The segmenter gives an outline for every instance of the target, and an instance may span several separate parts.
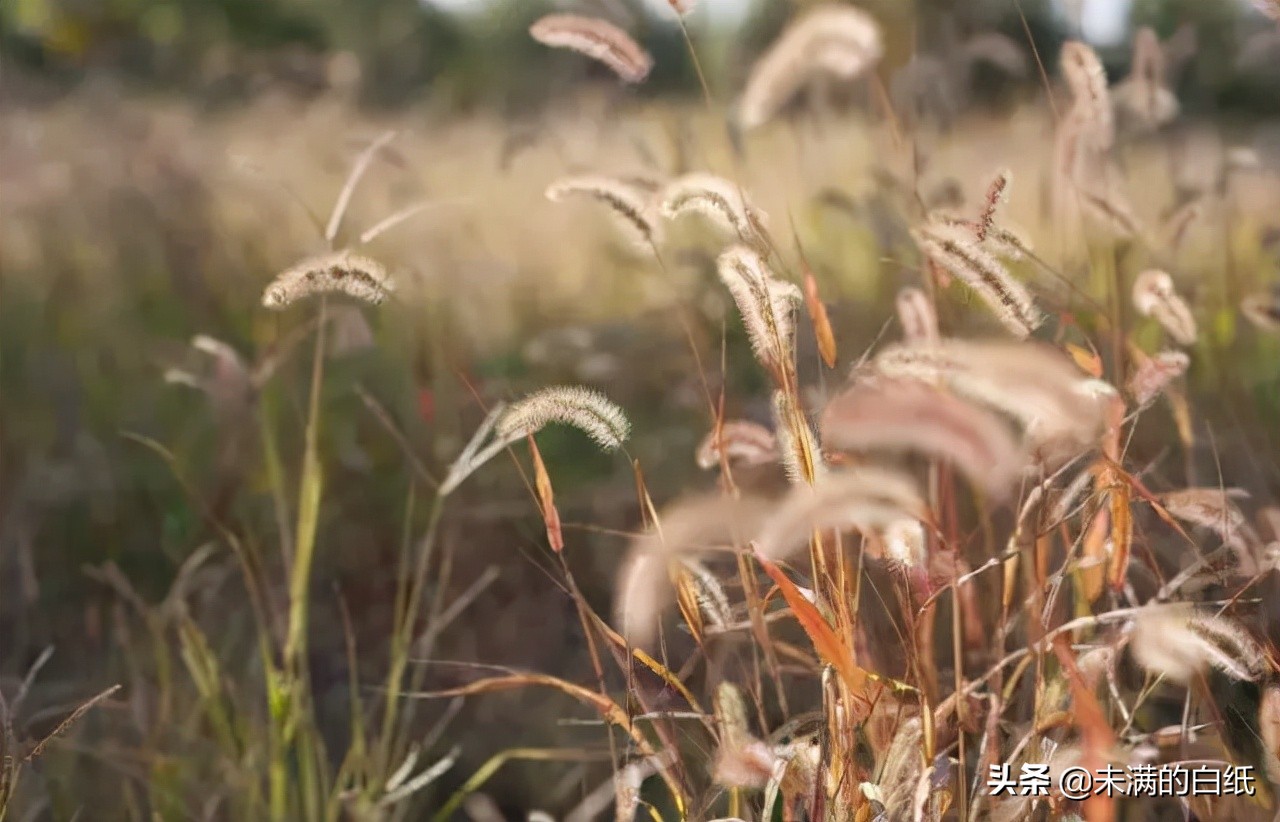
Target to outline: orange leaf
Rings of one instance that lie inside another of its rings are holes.
[[[1101,359],[1095,351],[1088,351],[1081,347],[1073,344],[1066,344],[1066,349],[1077,365],[1084,371],[1094,378],[1101,378],[1103,371]]]
[[[798,589],[780,568],[756,551],[757,560],[779,588],[790,609],[810,639],[822,660],[835,668],[852,694],[866,698],[869,674],[856,664],[849,644],[841,640],[814,605]]]
[[[816,280],[811,271],[806,271],[804,285],[804,290],[806,305],[814,330],[820,355],[828,368],[835,368],[837,356],[837,346],[824,303],[820,299]]]
[[[563,550],[564,543],[560,517],[554,502],[554,494],[550,479],[536,443],[530,434],[528,439],[535,469],[535,484],[550,546],[557,554]]]

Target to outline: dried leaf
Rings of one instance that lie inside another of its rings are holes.
[[[757,560],[779,588],[790,609],[809,637],[821,659],[835,668],[851,694],[865,700],[869,678],[866,671],[855,663],[850,644],[841,639],[822,616],[815,605],[808,600],[778,566],[757,550],[756,555]],[[863,701],[862,706],[869,713],[870,701]],[[857,722],[866,717],[866,713],[854,718]]]
[[[550,478],[534,438],[531,433],[527,437],[533,461],[535,474],[535,485],[549,542],[553,551],[557,553],[563,551],[564,543],[560,517],[554,501],[554,494]]]
[[[820,355],[828,368],[834,368],[837,360],[837,350],[835,338],[831,327],[826,308],[819,295],[816,280],[811,271],[807,271],[805,276],[804,291],[806,306],[814,329]]]

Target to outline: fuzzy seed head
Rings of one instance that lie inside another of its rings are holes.
[[[1186,353],[1174,350],[1160,352],[1153,356],[1144,360],[1136,369],[1127,386],[1127,391],[1139,407],[1144,407],[1152,402],[1175,380],[1182,376],[1190,366],[1190,358]]]
[[[1181,345],[1192,345],[1197,337],[1197,324],[1189,308],[1177,291],[1170,276],[1164,271],[1150,269],[1140,273],[1135,280],[1133,288],[1133,303],[1138,312],[1144,316],[1152,317]]]
[[[727,250],[718,258],[718,274],[728,289],[742,317],[755,354],[764,365],[781,370],[791,359],[794,341],[794,311],[802,296],[796,285],[774,278],[760,253],[746,246],[738,245]]]
[[[767,216],[752,204],[738,185],[726,179],[705,173],[695,173],[680,177],[667,186],[662,199],[661,210],[664,217],[673,220],[686,213],[697,212],[707,217],[727,233],[746,241],[758,236],[767,224]]]
[[[370,258],[347,251],[342,251],[306,259],[280,273],[264,291],[263,305],[270,309],[281,310],[301,299],[321,293],[341,293],[375,305],[380,304],[392,291],[394,286],[383,266]]]
[[[611,23],[600,19],[574,14],[550,14],[539,19],[530,27],[530,35],[537,41],[548,46],[568,49],[601,62],[627,83],[640,83],[647,77],[653,65],[652,57],[625,32]]]
[[[607,451],[618,449],[630,435],[630,424],[623,411],[601,393],[579,386],[558,386],[540,390],[511,405],[496,422],[495,430],[500,439],[510,439],[536,433],[548,424],[557,423],[573,426],[584,432],[602,448]]]
[[[769,120],[803,87],[816,77],[826,75],[850,81],[869,70],[884,54],[880,26],[866,13],[850,6],[828,3],[814,7],[795,20],[753,67],[739,105],[739,120],[744,129],[756,128]]]
[[[558,180],[550,185],[545,192],[546,197],[553,202],[563,202],[572,197],[585,197],[594,199],[607,205],[618,226],[628,237],[634,246],[643,250],[649,250],[662,243],[663,235],[661,223],[657,220],[652,203],[651,193],[641,185],[601,175],[582,175]]]
[[[978,244],[971,234],[955,226],[928,224],[911,232],[924,255],[963,282],[978,295],[1008,330],[1019,338],[1026,338],[1045,321],[1045,315],[1036,305],[1027,287],[1010,274],[1003,264]]]

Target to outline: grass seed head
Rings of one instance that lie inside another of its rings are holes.
[[[780,371],[790,362],[793,352],[795,325],[794,310],[803,297],[795,285],[775,278],[760,253],[744,245],[737,245],[724,252],[718,259],[718,273],[734,300],[742,317],[754,351],[763,364]]]
[[[543,16],[530,27],[530,35],[537,41],[548,46],[572,50],[603,63],[625,82],[635,84],[645,80],[653,66],[653,58],[624,31],[611,23],[597,18],[562,13]]]
[[[1165,271],[1149,269],[1142,272],[1136,277],[1133,288],[1133,304],[1140,314],[1154,318],[1174,340],[1183,345],[1193,345],[1197,337],[1197,324],[1188,306],[1176,289],[1171,278]]]
[[[550,185],[545,192],[548,199],[558,203],[575,196],[588,197],[602,202],[608,206],[618,225],[636,247],[642,250],[650,250],[662,242],[663,232],[661,223],[657,220],[652,201],[652,193],[643,187],[633,183],[601,175],[584,175],[559,179]]]
[[[1005,328],[1019,338],[1027,337],[1044,322],[1045,316],[1035,303],[1027,287],[1011,275],[1002,263],[981,247],[972,234],[957,226],[938,225],[934,223],[913,230],[912,234],[924,255],[963,282],[980,297]]]
[[[726,232],[744,241],[751,241],[759,235],[768,222],[767,215],[752,204],[738,185],[721,177],[704,173],[693,173],[678,178],[668,185],[662,195],[661,211],[666,218],[674,220],[686,213],[696,212],[707,217]]]
[[[720,466],[722,453],[729,464],[761,465],[776,462],[779,458],[778,443],[773,433],[760,424],[745,420],[728,420],[721,425],[719,432],[713,430],[705,436],[695,452],[698,466],[704,470]]]
[[[395,288],[384,267],[373,259],[347,251],[341,251],[306,259],[280,273],[265,289],[262,302],[266,308],[281,310],[304,298],[323,293],[342,293],[371,304],[380,304]]]
[[[529,434],[534,434],[550,423],[566,424],[577,428],[585,433],[603,449],[609,451],[620,448],[630,434],[630,424],[623,410],[599,392],[579,386],[558,386],[540,390],[511,405],[496,422],[495,429],[500,439],[510,439]]]
[[[884,54],[880,26],[866,13],[850,6],[826,3],[806,11],[788,26],[752,69],[739,104],[739,121],[744,129],[756,128],[773,118],[796,93],[816,76],[829,75],[845,80],[852,80],[869,70]]]

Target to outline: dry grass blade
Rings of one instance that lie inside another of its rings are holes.
[[[463,696],[498,692],[535,686],[555,689],[597,710],[603,719],[627,732],[638,750],[648,758],[658,755],[646,736],[632,723],[630,715],[614,701],[589,689],[556,677],[530,673],[490,677],[455,688],[432,692],[406,692],[405,697],[430,699],[454,696]],[[682,794],[679,786],[667,770],[659,771],[679,808]],[[436,819],[449,819],[452,809],[448,807],[449,813],[444,812],[437,814]],[[482,769],[472,776],[472,780],[482,773]]]
[[[1118,191],[1110,190],[1101,191],[1086,187],[1080,187],[1076,191],[1085,216],[1100,227],[1122,238],[1142,237],[1143,233],[1142,226],[1129,203]]]
[[[404,692],[403,697],[418,699],[433,699],[491,693],[537,686],[558,690],[597,710],[605,720],[629,732],[634,728],[629,715],[616,702],[589,689],[556,677],[533,673],[520,673],[486,678],[457,687],[436,691]]]
[[[739,105],[739,119],[743,128],[750,129],[768,122],[804,86],[816,76],[826,74],[850,81],[869,70],[881,57],[883,50],[880,28],[874,19],[861,10],[848,6],[827,3],[813,7],[789,25],[752,69]]]
[[[262,302],[265,307],[277,310],[284,309],[300,299],[323,293],[342,293],[372,304],[380,304],[393,291],[394,286],[384,267],[373,259],[347,251],[341,251],[307,259],[280,273],[265,289]]]
[[[1133,300],[1135,308],[1144,316],[1152,317],[1181,345],[1193,345],[1197,337],[1197,324],[1188,306],[1177,291],[1169,274],[1158,269],[1149,269],[1142,272],[1136,277],[1133,288]]]
[[[860,452],[891,451],[911,451],[950,461],[974,483],[995,497],[1002,497],[1010,490],[1020,472],[1029,462],[1029,455],[1016,439],[1010,426],[993,413],[921,381],[875,378],[862,380],[830,403],[824,411],[820,425],[821,435],[826,447]]]
[[[530,36],[547,46],[569,49],[601,62],[627,83],[640,83],[647,77],[653,65],[652,57],[625,32],[616,26],[601,19],[572,14],[550,14],[539,19],[530,27]]]
[[[456,762],[461,751],[460,747],[455,746],[448,754],[412,778],[408,777],[410,770],[402,768],[402,772],[396,772],[386,786],[387,793],[378,801],[378,807],[387,808],[411,797],[437,780],[452,768]],[[405,764],[412,766],[413,762],[407,759]]]
[[[573,426],[584,432],[604,450],[609,451],[620,448],[630,434],[630,424],[623,411],[601,393],[579,386],[557,386],[540,390],[509,406],[495,422],[495,431],[500,440],[508,441],[513,437],[535,434],[548,424],[557,423]]]
[[[62,736],[91,710],[120,690],[122,686],[117,684],[104,690],[78,706],[48,734],[37,743],[22,760],[30,762],[40,757],[51,742]]]
[[[546,189],[546,197],[553,202],[562,202],[570,196],[586,196],[607,204],[619,227],[629,236],[635,247],[648,250],[661,244],[663,236],[662,226],[655,218],[650,193],[639,187],[617,179],[600,175],[585,175],[560,179]]]
[[[1258,679],[1267,669],[1266,654],[1254,639],[1236,622],[1226,617],[1195,614],[1192,610],[1181,608],[1147,608],[1135,619],[1130,645],[1134,657],[1146,670],[1163,675],[1176,682],[1186,684],[1199,673],[1210,667],[1216,668],[1236,679],[1251,681]]]
[[[1205,216],[1206,208],[1204,197],[1199,197],[1184,204],[1166,217],[1162,225],[1162,235],[1167,245],[1175,250],[1181,247],[1185,241],[1193,226],[1202,222]]]
[[[374,157],[396,137],[395,131],[388,131],[383,133],[361,152],[354,163],[334,206],[324,233],[325,240],[331,244],[335,239],[355,189],[367,170]]]

